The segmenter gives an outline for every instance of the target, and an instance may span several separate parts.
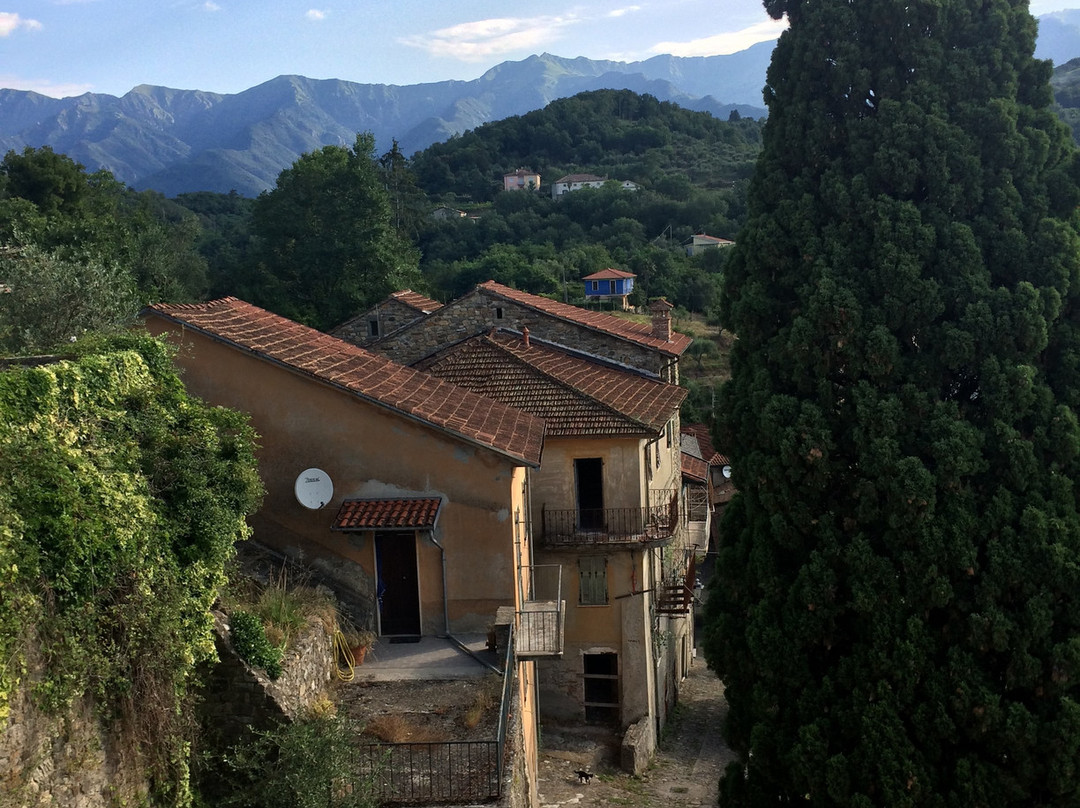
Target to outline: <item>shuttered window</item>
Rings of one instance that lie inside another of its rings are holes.
[[[584,556],[579,559],[579,603],[583,605],[606,605],[608,600],[607,596],[606,573],[606,558],[601,556]]]

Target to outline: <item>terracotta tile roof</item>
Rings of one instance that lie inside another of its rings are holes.
[[[687,477],[704,484],[708,481],[708,465],[705,461],[686,452],[681,452],[681,468],[683,476]]]
[[[439,303],[409,289],[405,289],[391,294],[390,297],[422,313],[427,314],[441,308],[443,304]]]
[[[342,531],[404,529],[433,529],[438,518],[441,502],[440,498],[403,498],[401,499],[348,499],[343,502],[335,518],[332,529]]]
[[[586,276],[582,280],[620,279],[631,278],[637,278],[635,274],[615,268],[607,268]]]
[[[696,439],[701,451],[701,457],[711,465],[716,466],[727,464],[727,459],[716,451],[712,445],[709,429],[705,424],[699,423],[692,424],[682,424],[680,430],[682,434],[691,436]]]
[[[537,311],[656,350],[668,356],[680,356],[691,344],[692,338],[687,335],[673,332],[670,340],[664,340],[653,335],[651,324],[635,322],[609,314],[594,312],[517,290],[490,280],[478,285],[478,289]]]
[[[361,398],[454,435],[482,445],[528,465],[538,466],[544,437],[544,422],[532,415],[458,388],[447,382],[396,363],[341,340],[231,297],[200,304],[156,304],[143,309],[143,316],[153,314],[205,334],[224,343],[349,392]]]
[[[659,434],[688,393],[684,388],[650,379],[632,372],[585,359],[533,340],[526,346],[522,335],[504,332],[469,338],[417,363],[417,367],[473,391],[544,418],[548,436],[654,436]]]
[[[558,183],[591,182],[606,182],[607,178],[598,176],[591,174],[571,174],[554,181]]]

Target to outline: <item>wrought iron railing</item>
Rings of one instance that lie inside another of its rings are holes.
[[[541,536],[544,544],[615,544],[660,542],[672,538],[677,531],[679,514],[678,493],[672,490],[650,491],[652,502],[649,507],[557,510],[541,506]]]
[[[454,804],[486,802],[499,799],[502,793],[503,768],[507,730],[512,709],[514,670],[513,629],[511,625],[511,640],[507,645],[498,726],[495,739],[491,740],[358,745],[357,782],[369,787],[376,802],[389,805]]]

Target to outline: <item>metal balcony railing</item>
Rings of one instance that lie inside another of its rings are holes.
[[[519,658],[562,655],[563,648],[565,605],[561,595],[561,565],[533,565],[525,567],[528,585],[521,608],[516,614],[515,651]]]
[[[667,541],[675,535],[679,521],[678,492],[673,490],[650,491],[653,502],[649,507],[557,510],[541,506],[541,540],[548,545],[648,544]]]

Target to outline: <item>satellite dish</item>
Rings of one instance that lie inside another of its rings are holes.
[[[722,474],[725,479],[730,479],[732,475],[732,469],[730,465],[724,465],[722,468]]]
[[[314,510],[320,509],[330,502],[333,497],[333,484],[328,474],[319,468],[309,468],[300,473],[296,479],[294,486],[294,491],[297,501],[306,508]]]

